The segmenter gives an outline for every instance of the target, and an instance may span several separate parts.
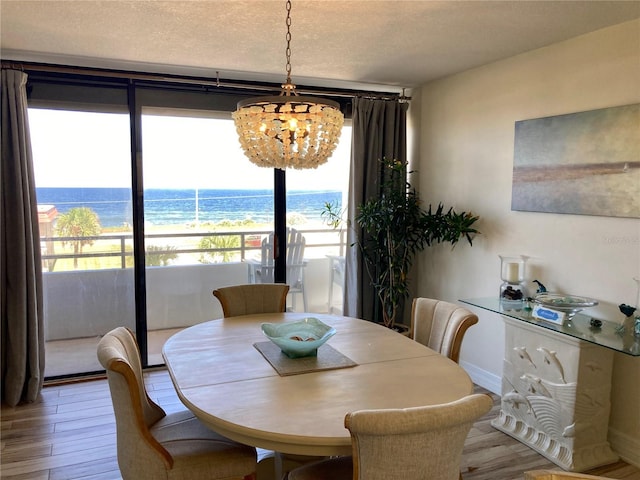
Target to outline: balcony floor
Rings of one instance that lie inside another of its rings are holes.
[[[101,337],[94,337],[49,341],[45,342],[45,378],[93,372],[104,370],[98,361],[96,354],[97,346]],[[150,330],[148,334],[148,343],[149,365],[159,365],[164,363],[161,353],[162,347],[168,338],[182,329],[176,328],[174,329]]]

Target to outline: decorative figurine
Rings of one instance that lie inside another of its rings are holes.
[[[533,280],[533,282],[537,284],[538,286],[536,293],[543,293],[547,292],[546,286],[537,280]]]
[[[619,306],[619,310],[627,317],[631,317],[635,311],[636,307],[624,304],[620,304]]]
[[[620,304],[618,308],[626,317],[624,322],[620,325],[616,327],[616,332],[620,335],[624,335],[627,333],[635,335],[636,326],[638,323],[637,319],[640,317],[633,318],[632,316],[636,310],[636,307],[624,304]]]
[[[640,306],[640,278],[633,278],[637,285],[636,300],[636,307],[625,304],[620,304],[619,307],[620,312],[624,314],[626,318],[622,324],[616,327],[616,333],[620,335],[624,335],[628,333],[640,338],[640,315],[636,315],[633,319],[634,314]]]

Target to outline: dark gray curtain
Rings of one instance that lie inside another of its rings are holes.
[[[354,243],[361,233],[355,222],[358,207],[369,198],[379,195],[384,172],[381,163],[382,159],[406,161],[406,118],[409,104],[401,100],[390,100],[355,98],[353,105],[351,164],[350,171],[348,209],[348,222],[353,228],[348,228],[347,241],[348,246]],[[378,301],[364,267],[362,257],[357,247],[347,248],[346,258],[344,298],[344,315],[371,320],[377,320]]]
[[[44,376],[44,344],[41,258],[37,208],[28,121],[26,87],[27,75],[20,71],[3,69],[1,73],[1,129],[0,234],[1,250],[0,263],[2,275],[1,282],[1,366],[2,400],[12,407],[22,401],[29,402],[36,400],[42,387]]]

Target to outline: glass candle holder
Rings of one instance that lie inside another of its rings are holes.
[[[503,282],[500,287],[500,298],[501,302],[511,304],[521,304],[526,300],[527,296],[524,284],[525,276],[526,257],[521,255],[519,256],[511,256],[499,255],[501,262],[501,278]]]

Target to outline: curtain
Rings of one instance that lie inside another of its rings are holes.
[[[347,246],[352,245],[362,234],[355,221],[359,206],[371,197],[379,195],[384,172],[381,163],[382,159],[406,161],[406,117],[409,104],[401,100],[390,100],[355,98],[353,105],[352,134],[352,145],[347,219],[352,228],[347,229]],[[365,269],[362,256],[356,247],[349,247],[346,252],[345,263],[344,315],[371,320],[379,320],[379,306],[376,295]]]
[[[1,368],[2,400],[11,406],[36,400],[41,390],[44,377],[44,352],[42,272],[38,218],[28,121],[26,87],[27,75],[20,71],[3,69],[1,73],[1,111],[0,218],[1,314]]]

